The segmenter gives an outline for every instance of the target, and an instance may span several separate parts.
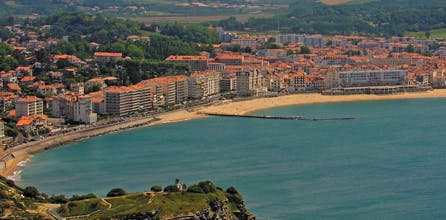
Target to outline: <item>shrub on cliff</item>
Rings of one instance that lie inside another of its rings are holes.
[[[30,186],[29,186],[24,189],[23,196],[30,198],[37,198],[37,197],[39,194],[39,192],[36,187]]]
[[[192,185],[187,188],[187,192],[196,193],[200,193],[204,194],[204,193],[203,189],[199,186],[194,184],[195,185]]]
[[[198,186],[200,186],[204,192],[205,193],[215,193],[217,190],[216,186],[210,181],[202,181],[204,182],[200,182],[199,181]]]
[[[51,203],[64,204],[68,202],[68,199],[63,195],[53,195],[47,200]]]
[[[107,192],[107,197],[111,197],[122,196],[127,194],[126,191],[122,190],[124,189],[119,188],[116,188],[112,189],[108,194]]]
[[[75,201],[88,199],[97,198],[97,196],[95,194],[91,193],[84,195],[73,195],[71,199],[70,197],[70,201]]]
[[[209,193],[214,193],[217,191],[217,187],[210,181],[201,181],[203,182],[200,182],[196,185],[192,185],[188,187],[187,192],[200,193],[206,194]]]
[[[161,192],[162,190],[162,186],[159,185],[155,185],[153,186],[149,189],[153,192]]]
[[[231,187],[226,190],[226,195],[229,201],[232,202],[236,204],[243,204],[243,199],[242,195],[235,189],[236,188],[231,186]]]

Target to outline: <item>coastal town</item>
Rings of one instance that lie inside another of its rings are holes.
[[[124,83],[124,79],[118,73],[114,75],[103,75],[100,71],[102,65],[110,65],[115,69],[122,70],[121,61],[130,61],[136,59],[121,51],[101,51],[98,43],[90,42],[88,46],[94,51],[88,58],[82,59],[73,54],[50,54],[38,60],[39,52],[61,43],[70,41],[68,36],[49,39],[45,37],[53,26],[47,25],[31,28],[23,24],[18,24],[2,27],[10,33],[11,37],[1,42],[4,51],[0,74],[1,80],[0,106],[3,117],[0,132],[4,150],[25,143],[88,126],[96,126],[115,123],[168,111],[239,98],[268,97],[300,93],[317,93],[329,96],[355,94],[388,94],[423,91],[446,87],[446,42],[442,39],[420,40],[408,37],[392,37],[387,39],[378,37],[305,35],[301,34],[239,34],[225,31],[220,27],[209,27],[209,30],[217,32],[221,43],[212,44],[212,53],[203,50],[200,55],[185,55],[169,54],[163,62],[181,65],[186,67],[184,74],[174,75],[159,73],[160,76],[140,80],[134,83]],[[129,35],[124,40],[128,42],[141,42],[150,45],[151,40],[150,36]],[[23,65],[8,61],[12,56],[20,58]]]
[[[413,219],[437,219],[446,216],[444,208],[446,185],[444,135],[446,96],[446,6],[444,0],[140,0],[133,1],[72,0],[0,0],[0,219],[201,219],[244,220],[267,219]]]

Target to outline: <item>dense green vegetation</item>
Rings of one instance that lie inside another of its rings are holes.
[[[154,77],[166,75],[189,74],[190,70],[189,65],[164,62],[165,58],[171,55],[199,55],[200,51],[214,52],[211,43],[218,43],[218,37],[216,32],[200,25],[184,25],[176,24],[160,26],[160,33],[156,32],[141,23],[119,19],[110,19],[106,17],[75,13],[59,13],[41,20],[33,21],[33,27],[39,27],[44,24],[53,25],[47,33],[41,34],[47,38],[60,38],[68,35],[68,41],[61,41],[56,45],[36,51],[37,62],[48,63],[48,58],[55,54],[67,54],[74,55],[82,59],[92,58],[95,51],[122,52],[124,57],[128,56],[132,58],[109,63],[98,63],[98,68],[77,68],[78,74],[65,80],[66,84],[82,81],[99,76],[115,76],[121,79],[121,84],[126,85]],[[34,70],[36,76],[42,80],[51,83],[51,79],[42,73],[56,69],[61,71],[75,66],[65,60],[60,60],[56,63]],[[12,59],[9,63],[7,58],[0,68],[7,70],[14,68],[20,63],[17,59]],[[0,46],[0,57],[4,57],[14,51],[5,44]],[[129,35],[147,36],[150,40],[127,40]],[[99,43],[99,48],[90,45],[91,42]]]
[[[273,18],[251,19],[243,24],[232,18],[218,22],[218,24],[230,30],[240,30],[244,28],[250,28],[259,31],[265,31],[278,30],[282,32],[309,33],[334,34],[368,34],[385,36],[398,35],[402,35],[408,31],[427,31],[433,29],[442,28],[446,26],[446,5],[443,0],[428,0],[424,1],[412,0],[384,0],[368,1],[330,6],[311,0],[301,0],[293,2],[290,6],[290,13],[279,15]]]

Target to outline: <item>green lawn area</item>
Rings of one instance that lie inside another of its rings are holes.
[[[442,28],[444,29],[439,29],[431,30],[430,32],[431,34],[429,39],[433,39],[432,40],[439,38],[445,38],[446,40],[446,28]],[[407,35],[405,36],[414,37],[418,39],[427,39],[425,35],[425,32],[409,32],[405,34]]]
[[[106,209],[108,206],[102,202],[100,198],[93,198],[95,199],[90,199],[86,200],[78,201],[71,202],[66,204],[59,209],[59,214],[64,217],[70,216],[74,216],[85,215],[90,214],[98,210]]]

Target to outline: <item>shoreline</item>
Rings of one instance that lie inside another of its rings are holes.
[[[391,100],[417,99],[434,98],[446,98],[446,89],[441,89],[422,92],[404,93],[385,95],[358,95],[326,96],[318,93],[300,94],[296,94],[267,98],[257,98],[235,102],[221,103],[215,103],[210,106],[195,107],[192,112],[184,109],[167,112],[152,116],[118,124],[101,127],[96,127],[78,132],[49,137],[43,140],[29,143],[15,147],[9,152],[3,152],[2,165],[0,175],[7,177],[17,174],[24,167],[18,165],[23,161],[30,159],[34,153],[65,145],[71,143],[114,132],[145,127],[178,122],[208,117],[202,113],[227,114],[236,114],[245,115],[256,111],[281,107],[314,104],[348,102],[374,101]]]

